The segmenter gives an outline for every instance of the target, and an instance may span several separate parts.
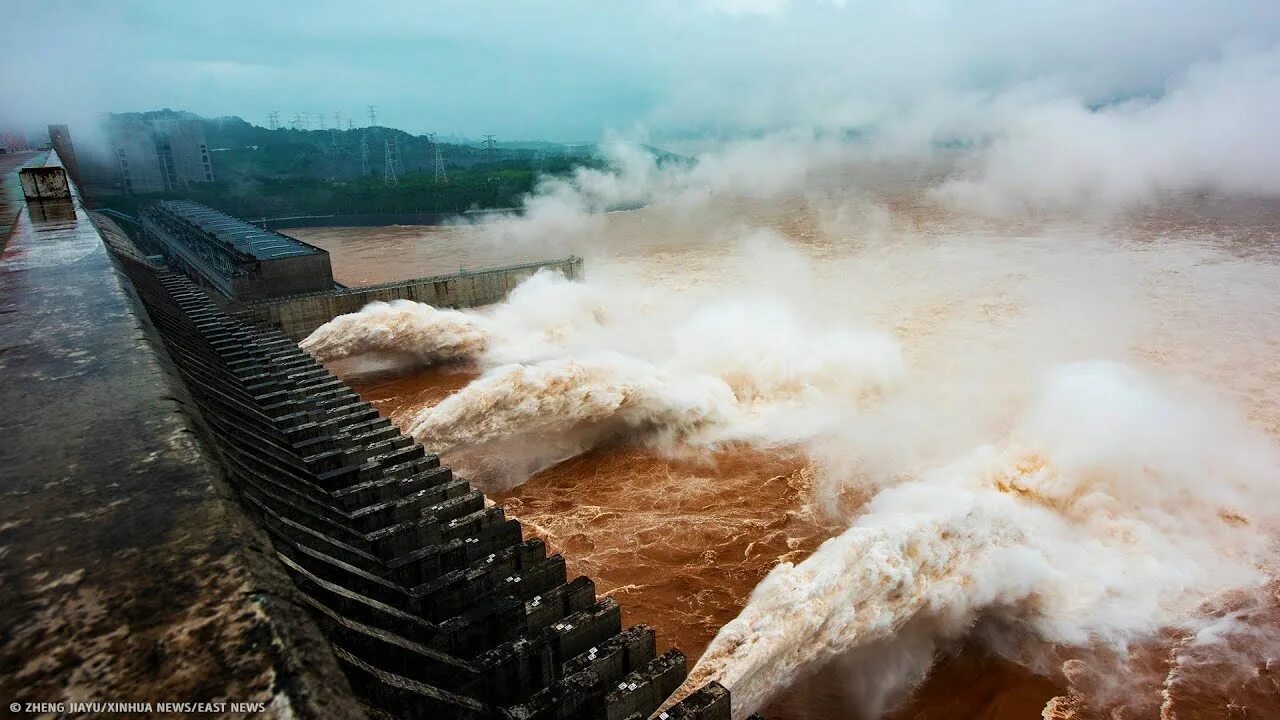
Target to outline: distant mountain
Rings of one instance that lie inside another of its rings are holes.
[[[604,167],[607,163],[594,143],[569,144],[534,140],[499,143],[492,149],[461,139],[440,142],[438,150],[448,178],[438,183],[435,174],[436,146],[426,137],[387,127],[313,130],[260,127],[235,116],[206,118],[187,112],[166,109],[146,112],[117,114],[106,117],[106,125],[141,120],[196,120],[202,125],[215,180],[211,183],[193,183],[170,195],[196,199],[234,214],[253,217],[299,214],[419,212],[459,212],[474,207],[484,208],[518,206],[522,195],[533,190],[541,176],[566,174],[581,166]],[[102,168],[105,178],[93,195],[109,199],[113,207],[129,212],[149,198],[122,196],[116,165],[111,161]],[[388,150],[393,139],[400,166],[398,183],[387,185],[383,180]],[[645,146],[660,162],[686,163],[690,159],[652,147]]]
[[[367,153],[369,171],[374,174],[382,174],[389,141],[394,139],[402,171],[434,171],[436,149],[427,137],[381,126],[346,129],[323,129],[279,128],[274,130],[250,123],[237,116],[206,118],[187,112],[167,108],[153,111],[111,114],[105,119],[107,124],[130,119],[194,119],[202,122],[217,179],[234,182],[252,177],[342,179],[357,177],[364,172],[363,156]],[[592,158],[598,150],[594,144],[568,144],[537,140],[499,142],[492,151],[477,141],[451,138],[440,142],[440,156],[446,168],[497,162],[518,161],[535,163],[560,158]]]

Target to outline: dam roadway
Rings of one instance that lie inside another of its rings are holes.
[[[183,411],[191,402],[155,345],[156,338],[127,281],[117,273],[101,237],[78,201],[27,207],[11,167],[3,187],[12,225],[0,262],[0,407],[4,408],[0,462],[4,500],[0,505],[0,624],[4,629],[0,658],[0,696],[21,702],[111,701],[230,698],[245,702],[288,703],[303,717],[361,717],[335,662],[318,651],[325,640],[297,607],[291,582],[278,566],[265,560],[270,541],[234,505],[192,417]],[[27,166],[57,161],[38,153],[23,159]]]
[[[370,717],[645,718],[685,679],[686,660],[678,650],[657,651],[652,628],[621,626],[617,602],[597,596],[590,578],[566,578],[564,561],[412,441],[277,331],[238,322],[196,284],[155,263],[109,226],[98,227],[76,198],[23,203],[11,173],[4,186],[12,224],[0,260],[0,403],[5,408],[0,511],[3,696],[19,703],[122,702],[234,702],[262,704],[271,715],[323,718]],[[670,718],[728,718],[729,693],[712,683],[666,711]],[[58,166],[53,154],[24,157],[25,166]]]

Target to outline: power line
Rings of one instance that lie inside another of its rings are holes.
[[[341,130],[335,123],[335,127],[330,131],[330,141],[329,156],[331,161],[332,175],[333,180],[336,181],[340,174],[340,164],[339,160],[340,154],[338,141]]]

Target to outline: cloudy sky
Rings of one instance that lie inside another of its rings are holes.
[[[1162,93],[1171,81],[1225,56],[1269,51],[1280,43],[1280,4],[1272,0],[1075,0],[1068,2],[993,0],[845,0],[448,0],[363,3],[221,0],[217,2],[49,1],[20,3],[6,10],[6,59],[0,69],[1,125],[31,126],[61,120],[84,124],[98,112],[174,107],[210,116],[237,115],[262,125],[273,110],[286,122],[302,111],[367,124],[366,105],[377,105],[379,124],[474,137],[491,132],[504,139],[595,140],[610,132],[645,133],[656,139],[801,127],[858,129],[974,106],[993,112],[992,97],[1066,94],[1096,103]]]

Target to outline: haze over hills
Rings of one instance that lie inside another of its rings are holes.
[[[103,204],[127,212],[161,197],[186,197],[235,214],[253,217],[287,214],[450,212],[518,205],[520,196],[533,190],[540,177],[562,175],[582,166],[603,166],[597,143],[563,143],[533,140],[483,142],[461,137],[440,138],[438,150],[444,179],[436,177],[437,148],[430,137],[384,126],[316,129],[261,127],[234,115],[208,119],[185,111],[165,110],[104,115],[102,126],[107,139],[87,143],[85,153],[89,195]],[[133,122],[196,122],[204,134],[214,182],[194,182],[169,192],[129,194],[122,185],[118,163],[109,145],[116,129]],[[395,183],[385,182],[387,150],[393,144],[400,161]],[[659,162],[687,162],[686,158],[646,146]]]

